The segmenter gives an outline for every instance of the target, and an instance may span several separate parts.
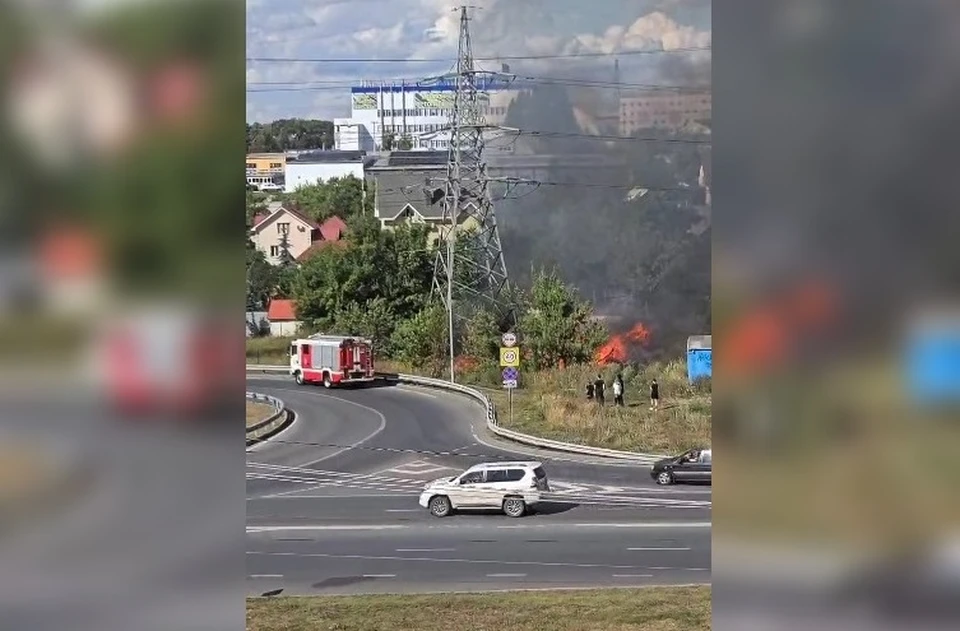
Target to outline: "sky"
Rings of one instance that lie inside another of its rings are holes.
[[[363,79],[423,79],[451,71],[458,44],[459,14],[454,10],[463,0],[247,0],[247,122],[263,122],[292,117],[329,119],[350,116],[349,86]],[[471,0],[471,32],[475,54],[482,69],[500,70],[496,57],[507,56],[603,53],[611,56],[508,61],[512,72],[537,77],[613,80],[613,53],[620,53],[621,82],[677,84],[661,66],[666,57],[708,60],[710,52],[629,54],[633,51],[655,51],[707,47],[711,45],[710,0]],[[265,59],[320,60],[309,62],[269,62]],[[349,59],[357,61],[336,64],[328,59]],[[371,59],[400,61],[374,63]]]

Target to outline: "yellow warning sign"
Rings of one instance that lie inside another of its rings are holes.
[[[500,347],[500,367],[512,367],[516,368],[520,366],[520,353],[518,348],[514,347]]]

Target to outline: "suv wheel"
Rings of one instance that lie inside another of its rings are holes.
[[[658,474],[657,479],[657,484],[664,485],[669,485],[673,483],[673,478],[672,474],[668,471],[663,471]]]
[[[510,497],[504,500],[502,508],[504,513],[508,516],[514,518],[522,517],[526,511],[526,505],[523,499]]]
[[[450,515],[452,511],[452,506],[448,497],[442,495],[433,497],[430,501],[429,506],[430,513],[434,516],[440,518]]]

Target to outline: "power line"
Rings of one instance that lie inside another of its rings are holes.
[[[713,46],[670,49],[650,50],[630,50],[607,53],[595,52],[567,53],[532,55],[514,55],[490,57],[474,57],[474,61],[492,61],[490,62],[560,59],[578,59],[666,54],[681,54],[711,51]],[[457,58],[360,58],[331,58],[327,57],[305,58],[248,57],[246,63],[455,63]]]
[[[554,85],[600,89],[634,90],[641,91],[658,91],[696,94],[710,91],[712,86],[646,83],[634,83],[581,79],[572,79],[518,75],[514,77],[524,83],[513,88],[508,80],[500,90],[523,89],[527,84],[542,85]],[[340,90],[356,87],[356,83],[343,80],[330,81],[318,80],[308,81],[278,81],[248,82],[247,93]],[[383,80],[384,84],[404,84],[410,92],[416,92],[424,78],[396,78]],[[277,86],[261,88],[259,86]]]

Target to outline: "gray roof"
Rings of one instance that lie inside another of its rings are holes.
[[[377,216],[382,219],[394,219],[409,205],[424,218],[436,220],[442,218],[442,203],[429,204],[426,197],[428,187],[440,188],[446,173],[445,166],[439,166],[433,169],[419,168],[415,170],[393,169],[372,169],[368,171],[368,178],[374,181],[377,187],[376,200],[378,211]],[[429,177],[431,182],[427,183]]]
[[[304,163],[336,163],[363,162],[366,157],[366,152],[362,151],[354,151],[326,150],[300,153],[295,157],[288,158],[288,162],[301,164]]]

